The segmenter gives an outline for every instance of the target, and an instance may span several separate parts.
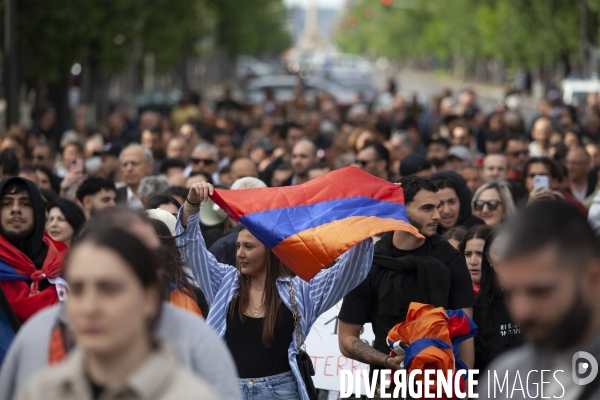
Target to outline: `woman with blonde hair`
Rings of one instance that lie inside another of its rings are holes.
[[[488,183],[483,185],[476,191],[472,201],[473,214],[483,220],[485,224],[493,228],[501,224],[507,218],[509,218],[515,214],[516,210],[508,184],[504,181],[499,183]]]
[[[356,154],[368,143],[372,142],[379,141],[380,136],[378,132],[374,129],[366,127],[357,127],[351,134],[347,142],[347,146],[349,150]]]

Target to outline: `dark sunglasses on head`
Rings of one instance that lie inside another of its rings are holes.
[[[211,165],[215,163],[215,160],[211,159],[192,158],[190,158],[191,163],[194,164],[198,164],[202,162],[205,165]]]
[[[529,155],[529,150],[523,150],[519,151],[515,151],[508,153],[514,157],[519,157],[517,156],[522,155],[526,156]]]
[[[486,201],[478,200],[476,201],[475,201],[473,206],[475,210],[479,211],[483,210],[484,206],[487,204],[489,210],[492,211],[497,210],[498,206],[502,204],[502,202],[498,200],[492,200]]]

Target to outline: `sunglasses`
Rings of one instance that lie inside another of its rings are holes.
[[[487,205],[489,210],[491,211],[495,211],[502,202],[498,200],[492,200],[486,201],[478,200],[473,203],[473,208],[478,211],[484,210],[483,209],[485,205]]]
[[[355,164],[359,165],[363,167],[365,167],[371,162],[375,160],[355,160]]]
[[[194,164],[198,164],[202,163],[205,165],[211,165],[215,163],[215,160],[211,159],[192,158],[190,158],[191,163]]]
[[[514,151],[509,153],[511,156],[516,157],[520,156],[521,155],[525,156],[529,155],[529,150],[523,150],[519,151]]]

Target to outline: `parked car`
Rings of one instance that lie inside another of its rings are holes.
[[[274,74],[274,68],[270,65],[255,58],[255,57],[244,55],[238,57],[236,63],[236,75],[239,81],[244,81],[255,78]]]
[[[140,114],[146,111],[155,111],[165,115],[169,114],[173,108],[177,105],[183,96],[182,92],[176,89],[173,89],[168,91],[157,90],[150,92],[146,92],[136,95],[135,99],[135,103]]]
[[[335,68],[327,76],[329,80],[340,85],[342,87],[348,90],[358,92],[364,101],[370,103],[374,100],[377,95],[377,91],[370,76],[367,74],[360,73],[354,70],[344,69],[339,69]]]
[[[256,79],[249,84],[245,92],[246,103],[251,104],[262,104],[266,99],[266,92],[271,91],[278,102],[287,102],[295,99],[296,95],[296,89],[301,83],[304,87],[304,96],[309,103],[313,103],[319,92],[325,92],[331,95],[335,100],[338,106],[343,107],[347,107],[358,101],[358,92],[346,89],[338,84],[319,77],[312,76],[305,79],[301,79],[297,76],[293,75],[275,75],[261,77]]]

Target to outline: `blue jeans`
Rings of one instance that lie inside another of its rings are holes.
[[[242,393],[243,400],[299,400],[300,398],[297,384],[292,372],[289,372],[262,378],[242,379],[238,379],[238,384]]]

